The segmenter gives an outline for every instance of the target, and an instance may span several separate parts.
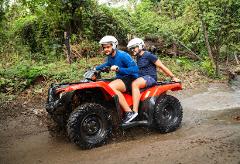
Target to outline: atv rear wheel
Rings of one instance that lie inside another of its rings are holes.
[[[160,131],[162,133],[166,133],[171,132],[177,129],[180,125],[182,120],[183,114],[182,107],[178,99],[170,95],[163,95],[158,98],[155,105],[154,120],[154,124],[156,129]]]
[[[71,141],[75,143],[77,145],[84,149],[89,149],[104,144],[106,140],[111,133],[112,127],[112,120],[111,116],[107,110],[106,109],[106,108],[99,104],[93,103],[88,103],[78,106],[75,111],[71,113],[67,125],[67,129],[68,135]]]

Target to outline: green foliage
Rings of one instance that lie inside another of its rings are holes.
[[[112,9],[106,6],[102,6],[100,7],[99,7],[98,11],[93,14],[92,19],[92,38],[94,38],[96,40],[100,40],[103,36],[108,35],[112,35],[116,37],[120,42],[122,41],[126,41],[127,35],[127,33],[129,29],[129,18],[127,18],[128,13],[124,10]]]
[[[133,28],[134,27],[135,27],[134,34],[140,36],[156,34],[158,27],[160,23],[158,20],[157,12],[156,14],[153,10],[152,12],[153,7],[153,3],[152,3],[149,1],[144,1],[138,5],[137,6],[135,12],[132,13]]]
[[[187,73],[193,70],[198,70],[200,66],[198,62],[194,62],[193,60],[183,57],[178,57],[174,58],[164,57],[159,56],[159,58],[164,65],[174,73],[174,75],[175,75],[180,78],[181,76],[182,78],[182,74]],[[158,73],[158,76],[160,80],[168,79],[164,73]]]
[[[200,65],[201,66],[202,72],[211,77],[214,77],[215,73],[214,68],[213,68],[211,60],[208,58],[204,58],[206,59],[202,61]]]
[[[17,5],[13,5],[6,17],[7,20],[11,20],[6,24],[8,30],[4,31],[8,38],[2,46],[5,54],[12,53],[20,53],[24,57],[33,59],[38,60],[48,60],[50,56],[50,58],[56,57],[61,51],[61,38],[59,34],[61,32],[56,32],[55,28],[56,26],[52,27],[53,21],[48,20],[44,12],[37,12],[38,7],[34,8],[36,13],[32,13],[26,6],[19,5],[15,4]],[[43,8],[40,9],[43,10]]]
[[[181,67],[180,70],[187,71],[188,71],[192,70],[195,65],[195,63],[191,60],[185,57],[180,57],[176,59],[176,64],[180,66]]]
[[[32,84],[35,79],[39,76],[43,76],[47,75],[47,70],[42,66],[35,65],[30,61],[22,61],[24,62],[19,62],[14,65],[11,67],[5,68],[1,68],[0,71],[1,79],[1,83],[0,88],[2,89],[7,88],[10,90],[22,90],[29,86],[31,84]]]
[[[21,91],[25,89],[31,85],[37,82],[38,78],[43,78],[46,80],[51,80],[61,82],[70,82],[79,81],[83,78],[83,74],[87,68],[93,67],[99,64],[99,60],[104,60],[100,58],[91,58],[87,59],[83,58],[83,59],[76,62],[70,65],[64,60],[55,61],[54,63],[50,63],[48,64],[41,62],[36,63],[35,61],[31,60],[19,60],[11,65],[7,66],[0,65],[0,88],[1,92],[12,92]]]
[[[240,9],[240,1],[232,0],[201,0],[197,1],[193,0],[184,0],[180,1],[174,0],[141,0],[141,4],[134,0],[130,0],[130,7],[126,9],[122,8],[112,8],[105,5],[99,5],[96,0],[81,1],[67,0],[61,1],[39,0],[18,0],[14,3],[10,5],[8,0],[0,0],[0,55],[1,61],[0,73],[1,77],[0,86],[1,90],[22,90],[32,84],[38,77],[42,76],[48,79],[55,79],[59,81],[74,81],[80,79],[85,68],[90,65],[85,61],[90,59],[84,57],[91,57],[98,53],[99,48],[98,41],[105,35],[112,35],[116,36],[121,44],[126,45],[128,35],[144,38],[150,37],[164,40],[164,47],[171,47],[173,43],[178,45],[178,50],[184,52],[185,48],[182,43],[205,60],[197,64],[186,58],[164,58],[164,62],[170,63],[173,68],[171,70],[176,73],[180,70],[189,71],[197,66],[201,67],[202,71],[209,76],[213,76],[215,71],[211,62],[208,56],[202,23],[205,22],[210,46],[213,53],[213,59],[216,60],[220,59],[225,60],[226,56],[230,56],[240,51]],[[64,61],[64,32],[67,31],[71,34],[70,41],[73,54],[77,58],[76,62],[69,66]]]
[[[35,25],[37,17],[35,16],[28,16],[26,17],[17,19],[17,20],[12,23],[12,27],[10,35],[20,36],[19,37],[20,41],[25,45],[28,45],[30,49],[31,52],[36,52],[40,50],[40,49],[36,48],[38,47],[36,40],[36,31],[37,31],[35,27],[37,25]]]
[[[5,33],[5,27],[6,27],[5,23],[6,19],[5,15],[8,7],[7,2],[8,4],[8,1],[2,0],[0,0],[0,53],[4,51],[3,50],[1,46],[7,39],[7,37]]]

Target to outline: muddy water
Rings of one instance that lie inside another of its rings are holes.
[[[240,164],[240,84],[235,81],[231,87],[225,84],[209,84],[209,87],[196,90],[186,90],[173,95],[179,98],[182,103],[184,110],[184,116],[181,128],[172,133],[166,134],[162,134],[143,128],[133,128],[125,131],[121,131],[109,141],[109,143],[101,147],[90,150],[81,150],[69,142],[64,135],[55,131],[50,131],[46,124],[40,118],[35,115],[21,115],[15,118],[7,118],[1,121],[0,130],[0,163],[57,163],[59,164],[68,163],[154,163],[231,163]]]

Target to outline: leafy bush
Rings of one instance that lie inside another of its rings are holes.
[[[64,60],[55,61],[54,63],[48,63],[48,64],[41,62],[36,62],[29,60],[25,60],[14,63],[12,65],[8,66],[1,66],[0,69],[0,88],[1,92],[8,92],[12,93],[15,92],[22,91],[31,85],[33,85],[39,77],[43,77],[44,80],[49,80],[57,82],[75,82],[79,81],[83,78],[83,74],[87,68],[100,64],[99,60],[101,60],[101,58],[90,58],[86,60],[84,58],[70,65]]]
[[[180,69],[184,71],[188,71],[192,70],[195,64],[193,61],[185,57],[180,57],[176,59],[176,64],[180,66],[182,68]]]
[[[25,89],[27,87],[32,84],[35,79],[39,76],[43,76],[47,75],[47,71],[45,70],[43,66],[39,66],[35,65],[30,61],[24,61],[22,62],[24,63],[20,62],[15,65],[10,66],[12,67],[7,68],[3,69],[5,68],[0,69],[0,75],[2,76],[0,86],[1,90],[3,90],[5,88],[10,88],[7,90],[12,91],[16,91],[20,90],[21,91]]]
[[[203,72],[204,73],[209,76],[213,77],[215,72],[213,67],[212,64],[211,60],[209,58],[205,58],[206,59],[201,62],[201,68]]]
[[[111,9],[105,6],[102,6],[98,12],[94,13],[92,23],[93,27],[92,28],[92,38],[94,38],[94,40],[100,40],[103,36],[108,35],[112,35],[116,37],[121,42],[126,42],[128,30],[127,25],[128,27],[128,24],[124,24],[123,19],[125,18],[126,20],[126,12],[120,12],[120,11],[121,10],[114,9],[116,10],[111,10]],[[121,20],[120,18],[119,17],[120,13],[123,16]]]

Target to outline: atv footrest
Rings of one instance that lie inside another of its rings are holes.
[[[127,123],[123,123],[122,122],[121,127],[125,129],[128,128],[136,126],[148,126],[148,121],[147,120],[144,120],[140,121],[134,121]]]

